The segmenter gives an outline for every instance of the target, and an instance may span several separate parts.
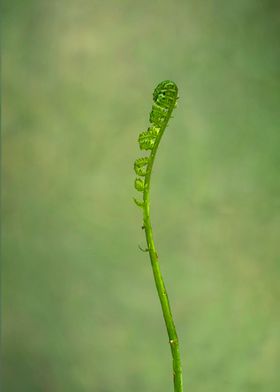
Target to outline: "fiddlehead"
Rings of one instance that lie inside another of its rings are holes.
[[[175,327],[167,294],[159,266],[157,254],[154,243],[150,218],[150,182],[153,165],[157,150],[162,136],[177,102],[178,96],[178,89],[174,82],[168,80],[160,83],[153,92],[153,104],[149,119],[150,125],[147,131],[140,133],[138,140],[139,146],[141,150],[150,151],[149,155],[137,159],[134,164],[134,170],[137,176],[134,184],[137,191],[141,192],[144,199],[140,201],[134,198],[135,204],[143,209],[143,227],[145,231],[147,246],[150,258],[157,290],[161,305],[169,339],[173,362],[174,392],[183,392],[182,373],[178,339]]]
[[[142,157],[138,159],[137,159],[134,164],[134,169],[136,174],[140,176],[145,176],[147,172],[147,166],[149,162],[149,157]]]
[[[148,171],[151,171],[153,162],[153,157],[157,149],[160,140],[170,118],[173,110],[176,106],[176,102],[178,98],[178,90],[176,84],[173,82],[168,80],[160,83],[153,92],[153,104],[149,119],[150,125],[147,130],[141,133],[138,138],[139,148],[143,150],[151,151],[150,156],[142,157],[137,159],[134,164],[134,170],[138,176],[144,176],[145,178],[144,182],[137,178],[135,181],[135,187],[139,192],[144,191],[147,180]],[[135,204],[142,206],[142,202]]]

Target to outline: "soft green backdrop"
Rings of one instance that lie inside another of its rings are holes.
[[[136,142],[139,132],[147,129],[154,85],[164,79],[172,79],[178,84],[181,97],[175,115],[163,139],[155,167],[152,188],[152,217],[159,254],[181,342],[186,392],[278,392],[280,388],[280,318],[279,313],[280,243],[280,145],[279,118],[280,84],[279,65],[280,9],[278,1],[237,0],[189,1],[73,1],[5,0],[3,7],[3,95],[3,226],[3,371],[5,392],[168,392],[172,391],[171,358],[147,255],[139,251],[138,244],[144,245],[140,211],[133,204],[133,160],[141,155]]]

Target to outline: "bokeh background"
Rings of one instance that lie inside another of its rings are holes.
[[[15,0],[3,3],[3,118],[2,145],[3,225],[2,238],[3,272],[3,389],[7,392],[141,392],[146,391],[165,392],[172,390],[171,357],[147,254],[139,251],[138,244],[145,245],[141,224],[141,213],[133,203],[134,189],[133,161],[141,155],[137,143],[138,134],[147,128],[154,86],[161,80],[172,79],[179,85],[180,94],[178,108],[162,142],[155,166],[152,187],[152,217],[158,250],[181,343],[186,392],[275,392],[280,390],[280,326],[279,303],[280,252],[279,245],[280,219],[280,144],[279,121],[280,84],[280,10],[278,1],[237,0],[233,1],[133,1]]]

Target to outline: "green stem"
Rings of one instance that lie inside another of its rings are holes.
[[[147,173],[145,177],[145,184],[143,196],[144,205],[143,206],[143,214],[144,226],[147,244],[155,282],[164,318],[169,340],[173,361],[174,392],[183,392],[183,387],[182,372],[178,338],[166,289],[164,283],[159,264],[158,256],[154,243],[151,223],[150,214],[150,183],[153,164],[160,141],[172,112],[174,108],[175,102],[174,104],[169,110],[168,115],[164,123],[161,127],[160,132],[150,156],[149,163],[147,169]]]

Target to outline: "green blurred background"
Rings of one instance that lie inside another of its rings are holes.
[[[175,115],[162,141],[155,166],[152,189],[152,215],[155,237],[181,343],[186,392],[275,392],[280,390],[280,326],[279,303],[280,252],[279,247],[280,217],[280,143],[279,120],[280,85],[280,7],[277,1],[240,0],[228,2],[222,0],[204,1],[65,1],[6,1],[3,5],[3,117],[2,147],[3,151],[3,288],[3,385],[5,392],[139,392],[147,391],[162,392],[172,391],[171,358],[166,334],[147,255],[139,251],[138,244],[145,245],[141,224],[141,213],[133,203],[133,160],[141,155],[137,143],[138,134],[147,128],[154,86],[161,80],[172,79],[179,85],[180,98]]]

